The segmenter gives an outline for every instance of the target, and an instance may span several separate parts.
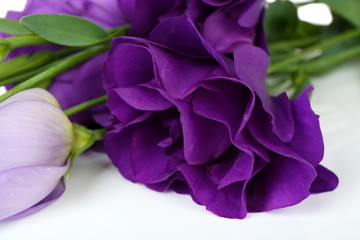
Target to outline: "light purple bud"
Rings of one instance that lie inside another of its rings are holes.
[[[42,89],[30,89],[17,94],[10,98],[0,104],[0,150],[1,154],[0,163],[0,220],[26,215],[45,207],[59,197],[65,189],[63,182],[63,177],[68,168],[68,159],[74,143],[74,132],[72,124],[60,108],[55,98],[49,93]]]

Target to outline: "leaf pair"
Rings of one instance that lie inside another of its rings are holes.
[[[50,42],[65,46],[78,47],[90,46],[111,39],[112,36],[104,29],[100,26],[92,22],[82,18],[71,15],[38,14],[34,15],[31,15],[21,18],[20,22],[8,19],[0,19],[0,31],[8,34],[20,36],[23,35],[35,34],[49,41]]]

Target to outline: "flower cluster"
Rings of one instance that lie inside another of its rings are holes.
[[[258,24],[262,8],[256,5],[260,1],[190,1],[183,15],[168,14],[152,29],[147,38],[122,37],[113,40],[111,53],[105,65],[103,78],[105,87],[109,95],[108,105],[115,120],[111,131],[105,136],[105,145],[108,154],[123,176],[132,181],[142,183],[152,189],[159,191],[173,190],[177,192],[190,194],[193,200],[218,215],[231,218],[244,218],[248,211],[267,211],[296,204],[306,198],[310,193],[328,191],[336,187],[338,180],[334,174],[320,165],[324,148],[318,118],[311,109],[308,97],[310,87],[297,99],[290,101],[285,94],[271,98],[266,91],[265,80],[269,59],[264,47],[254,45],[255,41],[249,41],[248,31],[238,32],[242,37],[228,33],[216,40],[206,33],[206,23],[220,24],[220,21],[206,21],[229,9],[237,13],[235,25],[242,19]],[[213,6],[219,4],[218,8],[210,13],[201,24],[195,20],[191,6],[205,3]],[[225,20],[223,25],[230,25]]]
[[[318,116],[312,111],[308,96],[313,88],[309,87],[293,101],[284,93],[276,97],[268,95],[265,81],[270,61],[263,26],[266,0],[58,0],[28,0],[25,10],[21,13],[9,12],[7,18],[18,19],[26,15],[43,13],[75,15],[93,21],[108,30],[101,41],[92,43],[109,50],[112,29],[125,24],[131,25],[127,36],[112,38],[111,51],[103,52],[80,65],[56,76],[48,89],[59,102],[45,91],[39,89],[24,91],[0,103],[0,127],[3,141],[0,147],[6,160],[0,162],[0,220],[28,214],[49,204],[64,192],[63,176],[76,156],[103,137],[103,129],[93,131],[79,125],[73,125],[59,107],[66,108],[108,94],[98,99],[107,99],[107,103],[75,115],[69,119],[89,126],[96,122],[108,130],[104,141],[107,154],[123,176],[131,181],[145,184],[149,188],[160,192],[169,190],[190,195],[194,201],[219,216],[231,218],[244,218],[248,212],[260,212],[294,205],[307,198],[310,194],[333,190],[338,184],[337,176],[319,164],[323,157],[324,147]],[[45,46],[28,46],[11,51],[10,58],[43,50],[57,51],[64,46],[50,44]],[[70,115],[80,112],[74,108],[66,113]],[[89,101],[87,107],[95,106]]]

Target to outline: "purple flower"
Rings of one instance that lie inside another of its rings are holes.
[[[118,7],[116,0],[28,0],[24,12],[15,12],[11,11],[7,13],[7,18],[15,19],[19,19],[23,16],[41,13],[64,14],[70,14],[85,18],[98,24],[107,29],[120,26],[127,23],[121,11]],[[48,89],[58,100],[62,108],[65,109],[80,103],[105,94],[102,84],[102,77],[101,79],[102,68],[108,53],[103,53],[98,56],[89,60],[85,63],[66,72],[54,78],[53,82]],[[70,117],[72,121],[78,122],[88,126],[94,124],[94,120],[102,125],[106,125],[108,120],[101,116],[107,111],[105,105],[103,105]],[[10,57],[12,57],[43,50],[59,50],[59,46],[53,45],[39,46],[25,47],[12,51]]]
[[[0,220],[19,217],[30,214],[43,208],[50,204],[62,195],[65,189],[63,177],[68,168],[67,160],[73,147],[74,139],[74,131],[71,123],[65,114],[63,113],[54,97],[46,91],[41,89],[31,89],[19,93],[8,99],[0,104],[0,129],[1,133],[0,146],[1,155],[0,170]]]
[[[264,0],[118,0],[120,7],[128,18],[131,24],[130,35],[142,37],[147,37],[154,27],[162,20],[170,16],[178,16],[187,13],[194,22],[200,32],[208,43],[221,53],[231,53],[239,46],[245,44],[257,45],[267,51],[265,36],[262,26],[265,2]]]
[[[267,211],[296,204],[308,197],[310,193],[333,190],[337,186],[338,180],[334,174],[319,164],[323,157],[324,148],[318,118],[312,110],[307,96],[312,89],[308,88],[298,99],[290,101],[285,94],[271,98],[267,93],[264,80],[269,62],[269,57],[263,49],[249,44],[242,44],[234,50],[234,61],[218,53],[200,34],[189,15],[176,17],[168,17],[155,27],[149,36],[150,40],[128,37],[114,39],[112,49],[104,69],[104,85],[109,94],[108,105],[112,114],[116,120],[105,138],[106,151],[123,176],[131,181],[142,183],[152,189],[159,191],[173,190],[177,192],[190,194],[194,201],[205,206],[210,211],[220,216],[232,218],[244,218],[248,211]],[[226,1],[206,1],[213,4]]]

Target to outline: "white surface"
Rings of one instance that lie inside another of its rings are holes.
[[[360,145],[360,74],[360,59],[348,64],[333,72],[314,81],[315,90],[312,99],[313,107],[320,117],[326,148],[323,164],[335,172],[340,177],[340,184],[336,191],[312,196],[296,206],[266,213],[249,214],[245,220],[232,220],[217,217],[193,202],[189,196],[172,193],[156,193],[139,184],[134,184],[123,179],[104,154],[89,154],[77,159],[64,195],[54,204],[35,214],[21,219],[0,223],[0,240],[49,240],[72,239],[81,240],[158,239],[218,239],[230,240],[241,239],[287,239],[291,240],[318,239],[360,239],[359,219],[360,209]],[[4,10],[4,0],[0,1],[0,9]]]

